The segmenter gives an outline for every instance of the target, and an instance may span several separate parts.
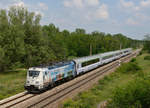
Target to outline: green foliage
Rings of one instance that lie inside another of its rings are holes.
[[[136,60],[131,60],[131,62],[123,64],[122,63],[122,67],[121,65],[117,70],[117,72],[124,73],[132,73],[130,72],[135,73],[141,70],[141,69],[135,61]]]
[[[144,60],[150,60],[150,56],[146,56],[145,55]]]
[[[146,40],[144,46],[144,50],[147,50],[150,54],[150,40]]]
[[[148,33],[146,36],[145,34],[144,45],[144,50],[148,51],[150,54],[150,35]]]
[[[110,105],[109,106],[109,107],[114,108],[114,107],[117,108],[149,108],[150,106],[150,94],[149,89],[150,91],[150,82],[149,78],[145,78],[144,80],[143,78],[139,78],[136,80],[131,82],[124,86],[122,86],[118,88],[117,87],[115,91],[114,92],[114,96],[112,97],[112,101]]]
[[[133,58],[133,60],[132,58],[130,62],[136,62],[136,58]]]
[[[75,102],[72,100],[66,101],[63,106],[65,108],[91,108],[96,104],[97,100],[97,99],[96,95],[95,95],[90,92],[84,92],[79,94],[80,99]]]

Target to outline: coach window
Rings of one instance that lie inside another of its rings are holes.
[[[103,61],[104,60],[108,59],[114,56],[112,55],[107,56],[103,57]]]
[[[82,67],[83,67],[96,63],[100,61],[98,57],[97,59],[95,59],[88,61],[82,63]]]

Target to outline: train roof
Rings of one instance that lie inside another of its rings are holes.
[[[120,50],[107,52],[105,53],[98,54],[90,56],[82,57],[74,59],[73,59],[76,63],[80,63],[86,61],[93,60],[91,59],[96,59],[102,57],[107,56],[118,53],[124,51],[129,50],[133,50],[131,48],[127,48],[127,49]]]
[[[91,60],[94,59],[101,58],[99,57],[111,55],[115,53],[114,51],[110,51],[112,52],[108,52],[104,53],[91,56],[81,57],[82,58],[73,59],[74,61],[78,63]]]
[[[97,54],[99,55],[88,56],[75,59],[73,59],[76,63],[86,61],[93,59],[95,59],[99,58],[101,54]]]
[[[131,50],[133,49],[131,48],[125,48],[127,49],[122,49],[122,51]]]
[[[71,61],[65,61],[61,62],[55,63],[51,65],[41,65],[36,67],[32,67],[28,69],[30,70],[32,70],[39,69],[37,70],[48,69],[52,69],[60,67],[65,66],[71,63]]]
[[[60,62],[50,66],[47,66],[48,69],[52,69],[64,66],[71,64],[71,61],[67,61],[65,62]]]

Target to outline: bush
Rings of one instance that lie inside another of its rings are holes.
[[[118,72],[125,73],[136,72],[141,70],[141,69],[136,62],[128,62],[130,63],[122,64],[123,65],[119,67],[116,71]],[[131,60],[134,61],[136,60]]]
[[[115,88],[114,94],[112,98],[112,100],[108,106],[108,108],[110,107],[111,108],[149,108],[150,106],[150,80],[148,79],[144,79],[140,78],[136,80],[131,82],[124,87],[120,87],[116,89]]]
[[[144,60],[150,60],[150,56],[146,56],[145,55]]]
[[[136,62],[136,58],[133,58],[133,60],[132,58],[130,62]]]

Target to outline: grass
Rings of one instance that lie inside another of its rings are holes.
[[[104,77],[101,81],[100,79],[99,84],[96,85],[91,89],[87,91],[80,93],[75,98],[66,100],[63,105],[64,108],[96,108],[99,103],[103,101],[111,99],[114,93],[114,90],[117,88],[121,87],[123,85],[129,85],[127,84],[135,80],[137,77],[142,76],[142,73],[146,74],[150,74],[150,60],[144,60],[145,55],[146,56],[149,56],[149,54],[142,54],[137,57],[136,60],[132,60],[132,62],[125,64],[122,65],[116,72],[111,74],[111,75]],[[138,64],[139,65],[135,68],[131,68],[136,66],[133,65],[135,64],[129,65],[129,64],[133,62]],[[125,71],[123,70],[127,70],[127,72]],[[136,70],[137,69],[139,70]]]
[[[9,72],[1,73],[0,74],[0,100],[1,100],[8,97],[12,96],[16,94],[24,91],[24,85],[26,77],[26,70],[21,69],[19,70]]]

